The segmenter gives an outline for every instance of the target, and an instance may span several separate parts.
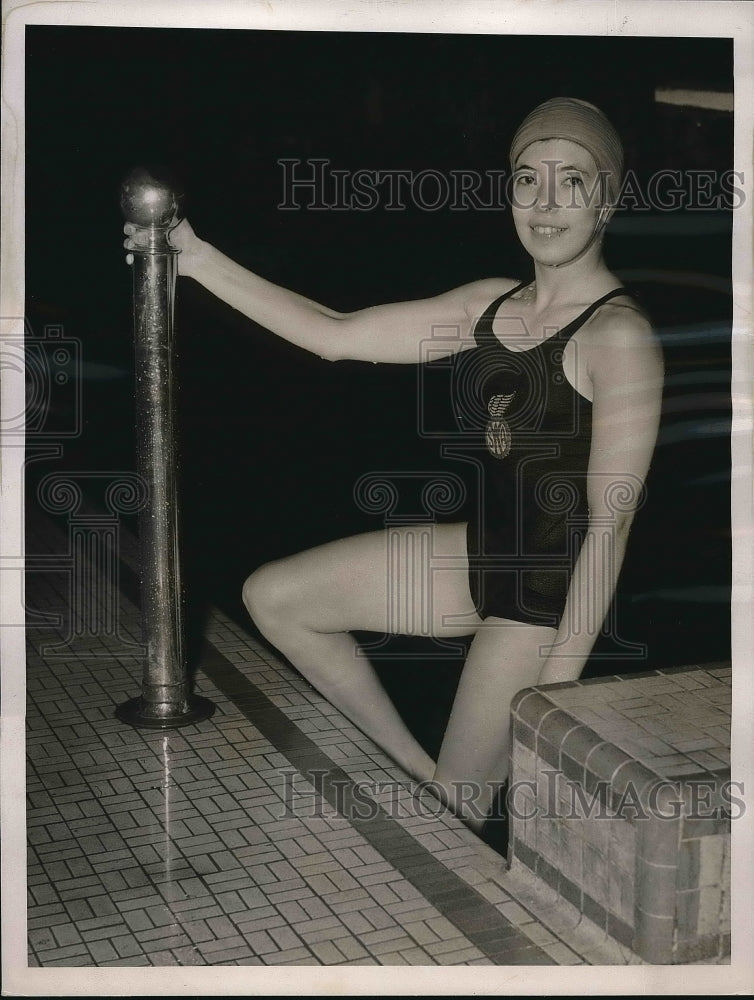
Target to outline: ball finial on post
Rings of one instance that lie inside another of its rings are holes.
[[[126,221],[132,223],[141,228],[157,227],[163,229],[171,228],[177,221],[179,206],[179,197],[172,188],[165,183],[156,179],[145,168],[137,168],[131,172],[122,184],[121,195],[121,207]]]

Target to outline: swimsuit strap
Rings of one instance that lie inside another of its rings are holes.
[[[611,299],[623,295],[632,295],[633,293],[628,289],[622,286],[618,286],[607,293],[587,307],[583,312],[572,321],[560,330],[555,336],[558,340],[567,340],[582,327],[601,306]]]
[[[501,304],[515,293],[530,283],[523,281],[518,284],[500,296],[490,304],[482,315],[477,321],[474,327],[474,339],[479,347],[486,341],[492,340],[497,341],[492,330],[492,325],[496,314]]]
[[[530,282],[522,282],[504,293],[491,303],[476,323],[474,327],[474,337],[478,347],[485,343],[493,342],[504,348],[493,332],[492,325],[497,312],[501,304]],[[604,304],[611,299],[620,295],[634,295],[630,290],[622,286],[618,286],[607,293],[587,307],[583,312],[549,339],[567,340],[590,319],[593,314]]]

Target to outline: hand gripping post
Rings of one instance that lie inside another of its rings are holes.
[[[190,694],[185,659],[179,552],[175,403],[176,387],[173,366],[173,321],[177,250],[169,242],[169,233],[178,223],[178,198],[169,186],[153,179],[145,170],[134,170],[122,185],[121,206],[125,219],[137,227],[133,257],[133,285],[136,392],[136,470],[148,489],[149,500],[139,514],[142,623],[147,654],[144,668],[141,694],[116,708],[116,717],[132,726],[157,729],[177,728],[210,717],[215,707],[211,701]]]

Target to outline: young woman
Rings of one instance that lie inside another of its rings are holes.
[[[608,612],[656,439],[663,377],[662,360],[647,319],[603,262],[602,237],[620,187],[623,151],[615,130],[599,110],[583,101],[557,97],[533,110],[513,139],[511,203],[517,234],[533,261],[534,281],[525,284],[508,278],[487,278],[424,300],[382,305],[341,314],[252,274],[197,237],[185,219],[171,235],[180,251],[178,270],[268,330],[325,358],[420,364],[422,345],[437,325],[458,327],[462,336],[445,342],[447,354],[471,354],[474,388],[483,408],[483,494],[471,522],[433,525],[430,546],[407,546],[414,559],[399,565],[389,558],[386,533],[378,531],[333,542],[256,569],[243,586],[243,600],[257,627],[317,689],[417,780],[432,781],[436,794],[479,832],[507,770],[510,702],[524,686],[578,679]],[[351,634],[355,630],[410,633],[427,615],[435,637],[473,636],[437,762],[426,753],[407,728]],[[405,595],[396,621],[394,593]],[[127,227],[126,249],[133,249],[134,228]]]

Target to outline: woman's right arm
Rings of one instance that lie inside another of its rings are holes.
[[[340,313],[272,283],[249,271],[197,237],[187,221],[183,220],[171,233],[171,241],[181,252],[178,259],[179,273],[197,281],[213,294],[255,322],[292,343],[329,360],[347,359],[391,363],[419,363],[427,360],[426,347],[431,344],[433,358],[468,348],[474,319],[474,303],[487,293],[491,298],[505,290],[507,282],[496,279],[488,279],[460,287],[432,298],[374,306],[349,313]],[[124,245],[133,250],[133,243],[129,238]],[[127,235],[133,235],[133,227],[126,227]]]

